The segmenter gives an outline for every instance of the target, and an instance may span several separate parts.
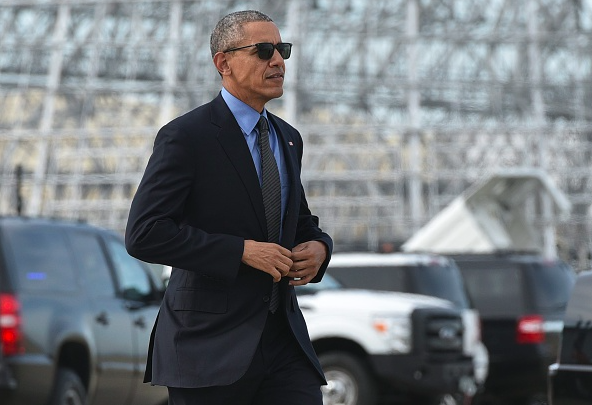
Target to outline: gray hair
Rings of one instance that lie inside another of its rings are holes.
[[[211,35],[210,40],[210,48],[212,57],[217,53],[236,46],[243,38],[244,34],[243,26],[247,23],[252,22],[273,22],[273,20],[268,16],[258,11],[252,10],[247,10],[245,11],[240,11],[229,14],[224,17],[218,22]]]

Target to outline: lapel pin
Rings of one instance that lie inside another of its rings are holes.
[[[293,146],[293,143],[294,142],[290,141],[287,143],[291,146]]]

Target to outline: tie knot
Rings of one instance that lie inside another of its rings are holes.
[[[269,130],[269,128],[267,120],[264,116],[260,116],[257,126],[259,130],[260,134],[267,134]]]

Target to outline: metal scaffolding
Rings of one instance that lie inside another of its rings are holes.
[[[304,182],[310,206],[321,217],[321,226],[335,237],[337,249],[360,248],[375,249],[384,241],[404,241],[469,186],[499,167],[542,167],[569,197],[574,209],[569,219],[555,219],[544,196],[532,199],[532,217],[543,226],[550,220],[557,224],[557,242],[562,253],[575,255],[584,267],[592,245],[589,210],[592,199],[591,162],[592,152],[592,0],[309,0],[195,1],[107,0],[4,0],[0,5],[0,214],[15,213],[19,197],[25,214],[82,219],[123,232],[129,205],[147,161],[157,129],[175,116],[213,98],[221,87],[209,53],[209,36],[214,23],[231,10],[258,8],[274,18],[285,40],[295,43],[293,55],[288,62],[284,96],[268,106],[299,128],[305,140]]]

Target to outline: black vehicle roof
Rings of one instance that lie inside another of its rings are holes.
[[[11,216],[0,216],[0,226],[20,226],[32,224],[32,225],[47,226],[65,228],[85,229],[117,235],[115,232],[98,226],[89,224],[81,220],[77,221],[75,220],[58,218],[44,217]]]

